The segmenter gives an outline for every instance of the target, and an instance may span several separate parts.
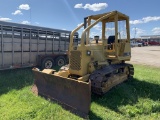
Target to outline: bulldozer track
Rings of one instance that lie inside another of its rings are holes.
[[[133,65],[124,63],[120,64],[110,65],[106,67],[95,71],[91,74],[89,78],[91,81],[91,87],[92,93],[99,94],[97,95],[102,95],[106,93],[108,91],[113,87],[126,80],[129,79],[133,78],[134,73],[134,69]],[[125,71],[125,68],[127,68],[127,71]]]

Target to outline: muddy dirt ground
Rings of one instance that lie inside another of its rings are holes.
[[[146,46],[144,47],[135,47],[131,48],[131,54],[132,58],[131,56],[131,61],[128,63],[138,64],[147,65],[151,66],[160,67],[160,46]]]

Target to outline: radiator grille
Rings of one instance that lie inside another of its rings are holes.
[[[71,51],[70,62],[70,68],[73,70],[80,70],[81,68],[81,52],[79,51]]]

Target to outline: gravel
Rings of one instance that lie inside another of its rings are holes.
[[[148,65],[151,66],[160,67],[160,46],[147,46],[143,47],[135,47],[131,48],[131,54],[132,58],[131,56],[131,61],[129,61],[129,63],[136,64]]]

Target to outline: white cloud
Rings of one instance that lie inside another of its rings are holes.
[[[77,25],[77,27],[81,25],[82,24],[84,23],[81,23]]]
[[[25,24],[30,24],[30,22],[28,21],[23,21],[20,23]]]
[[[24,14],[20,11],[22,10],[17,10],[13,13],[11,14],[14,15],[21,15]]]
[[[84,9],[88,9],[94,11],[99,11],[106,8],[108,5],[105,3],[95,3],[91,5],[90,4],[86,4],[84,7]]]
[[[106,38],[107,38],[112,35],[115,35],[115,28],[113,27],[107,27],[105,31],[106,33]]]
[[[11,21],[13,19],[7,18],[0,18],[0,21]]]
[[[102,28],[99,24],[96,24],[93,28],[97,29],[95,30],[100,30],[101,32]]]
[[[114,31],[116,29],[114,28],[106,28],[106,31]]]
[[[138,28],[132,28],[132,30],[134,33],[134,37],[138,37],[142,35],[146,34],[146,31],[142,29]]]
[[[153,34],[160,34],[160,27],[156,27],[152,29]]]
[[[31,7],[27,4],[21,4],[19,7],[19,9],[25,10],[29,10],[30,8]]]
[[[134,20],[129,22],[131,23],[129,24],[138,24],[143,23],[142,20]]]
[[[73,7],[76,8],[83,8],[83,4],[81,3],[79,4],[77,4]]]
[[[82,3],[79,4],[77,4],[73,7],[75,8],[79,8],[88,9],[94,11],[99,11],[108,7],[108,4],[106,3],[99,3],[89,4],[85,4],[84,7]]]
[[[35,22],[35,24],[39,25],[40,23],[39,22]]]
[[[142,19],[144,22],[145,23],[152,21],[159,21],[160,20],[160,16],[153,16],[155,17],[148,16],[150,17],[146,17]]]
[[[80,30],[83,30],[85,28],[82,26],[79,31],[83,32]],[[81,23],[76,26],[78,27],[84,23]]]
[[[93,36],[101,36],[101,32],[96,32],[92,31],[91,33],[90,31],[90,36],[88,37],[93,38],[95,37]]]
[[[154,17],[149,16],[147,17],[145,17],[141,19],[136,20],[132,20],[131,19],[130,24],[136,24],[147,23],[153,21],[159,21],[160,20],[160,16],[152,16]]]

